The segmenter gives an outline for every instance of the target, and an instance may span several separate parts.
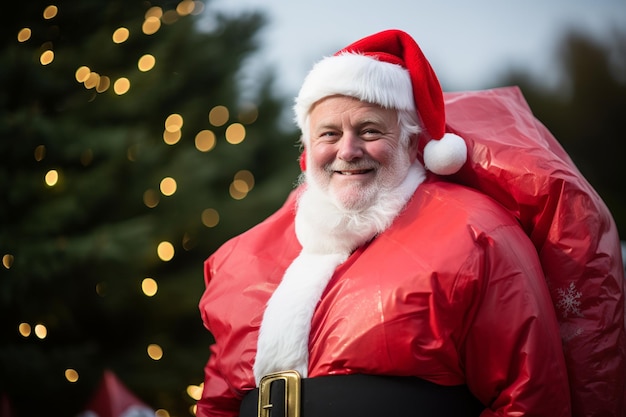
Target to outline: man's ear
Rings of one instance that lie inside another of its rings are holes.
[[[415,162],[416,158],[417,158],[418,152],[419,135],[418,134],[414,134],[410,136],[407,150],[409,154],[410,161],[411,163]]]

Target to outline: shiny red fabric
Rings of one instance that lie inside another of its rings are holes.
[[[570,415],[570,403],[565,366],[556,318],[535,250],[513,217],[484,195],[458,185],[433,179],[419,186],[410,202],[389,229],[355,252],[336,271],[327,287],[313,316],[309,344],[309,376],[351,373],[413,375],[444,385],[467,384],[480,401],[489,407],[483,416],[527,414],[555,417]],[[265,305],[300,248],[293,230],[294,204],[290,202],[266,222],[228,243],[206,262],[207,289],[201,303],[204,320],[216,339],[216,349],[207,366],[204,395],[198,406],[198,416],[235,415],[242,395],[254,386],[252,371],[258,332]]]
[[[445,385],[467,383],[474,394],[489,407],[483,415],[526,415],[567,416],[572,410],[575,416],[623,415],[624,379],[623,275],[615,227],[605,206],[576,170],[553,137],[534,119],[517,88],[481,92],[446,95],[448,129],[467,139],[470,159],[461,173],[451,179],[482,191],[478,192],[434,177],[419,186],[411,202],[389,229],[357,251],[335,272],[314,314],[310,338],[309,376],[358,372],[405,375],[415,375]],[[198,416],[236,416],[242,395],[254,386],[252,367],[264,306],[300,247],[293,232],[294,202],[293,194],[281,209],[260,225],[226,243],[205,263],[206,289],[200,304],[203,320],[216,339],[207,367],[203,397],[198,404]]]
[[[476,188],[496,199],[518,218],[537,250],[557,313],[569,375],[574,417],[626,416],[626,338],[624,328],[624,273],[617,230],[609,211],[601,199],[579,172],[561,146],[549,131],[535,118],[518,88],[510,87],[486,91],[445,94],[448,130],[462,136],[468,145],[469,161],[453,180]]]

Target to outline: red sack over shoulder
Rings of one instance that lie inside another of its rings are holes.
[[[444,94],[445,101],[447,130],[464,138],[468,147],[468,161],[460,171],[449,178],[456,182],[475,188],[497,200],[517,217],[538,251],[557,315],[569,375],[573,415],[579,417],[626,415],[626,335],[624,327],[624,272],[617,229],[608,208],[575,166],[565,151],[549,131],[536,119],[518,88],[508,87],[482,91]]]

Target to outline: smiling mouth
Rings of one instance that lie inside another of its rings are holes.
[[[334,172],[340,175],[350,176],[353,175],[360,175],[369,173],[373,171],[373,169],[363,169],[359,170],[354,170],[340,171],[336,171]]]

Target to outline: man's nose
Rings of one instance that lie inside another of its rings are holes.
[[[363,140],[353,133],[345,131],[338,143],[339,149],[338,147],[337,156],[338,158],[345,161],[351,161],[363,157],[364,153],[363,144]]]

